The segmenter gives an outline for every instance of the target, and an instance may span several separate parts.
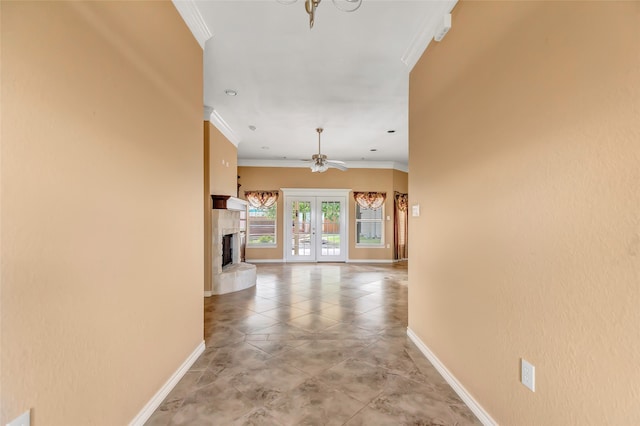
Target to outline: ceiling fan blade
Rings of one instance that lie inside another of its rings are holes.
[[[341,164],[347,164],[343,161],[337,160],[326,160],[327,162]]]
[[[340,164],[335,163],[337,162],[327,161],[327,166],[329,167],[338,169],[342,171],[347,171],[348,169],[348,168]]]

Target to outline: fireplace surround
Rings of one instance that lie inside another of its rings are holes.
[[[246,229],[246,222],[241,221],[241,212],[246,212],[247,205],[246,201],[233,197],[212,195],[213,207],[211,211],[212,235],[212,295],[223,294],[242,290],[256,285],[256,266],[242,261],[242,250]],[[224,242],[226,238],[231,249],[228,255],[228,264],[223,265]]]

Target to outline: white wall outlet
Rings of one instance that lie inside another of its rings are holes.
[[[30,410],[28,410],[22,414],[18,417],[16,418],[12,421],[6,424],[6,426],[30,426]]]
[[[535,392],[535,366],[531,364],[527,361],[525,359],[521,359],[521,381],[523,385],[524,385],[532,391]]]

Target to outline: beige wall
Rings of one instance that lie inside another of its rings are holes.
[[[394,191],[404,193],[408,193],[408,173],[401,171],[397,170],[393,170],[393,185]]]
[[[32,407],[32,425],[127,425],[202,340],[203,223],[202,218],[202,52],[171,2],[2,2],[2,156],[1,185],[2,267],[1,276],[2,348],[1,361],[2,391],[0,423],[4,423]]]
[[[455,9],[452,28],[442,43],[433,43],[410,75],[410,204],[421,203],[422,216],[409,219],[412,240],[409,270],[409,325],[500,425],[640,425],[640,227],[640,136],[638,130],[640,111],[640,2],[461,2]],[[522,356],[536,366],[536,393],[531,392],[519,383],[519,360]]]
[[[350,189],[354,191],[382,191],[387,193],[387,199],[385,203],[385,216],[391,216],[391,221],[385,221],[385,241],[390,244],[391,248],[356,248],[355,243],[355,227],[353,222],[355,217],[355,202],[350,194],[349,199],[349,258],[356,260],[393,260],[393,169],[351,169],[345,172],[333,168],[323,173],[313,173],[307,168],[238,167],[238,172],[240,176],[241,190],[241,197],[244,197],[244,190],[278,190],[282,188],[311,188]],[[246,248],[246,259],[264,259],[279,260],[283,259],[283,223],[284,199],[281,193],[278,203],[278,226],[277,247],[273,248]]]
[[[237,196],[237,149],[210,121],[204,121],[204,128],[204,212],[205,216],[204,223],[205,234],[204,263],[204,292],[212,291],[212,260],[211,256],[212,232],[211,214],[212,202],[211,195],[222,195]]]
[[[211,194],[220,195],[227,195],[237,197],[237,149],[213,124],[209,123],[208,129],[210,149],[209,161],[210,167],[210,188]]]
[[[212,203],[210,178],[211,180],[210,163],[211,130],[213,127],[209,121],[204,121],[203,126],[203,133],[204,137],[203,144],[203,152],[204,156],[203,161],[204,177],[203,175],[204,189],[204,198],[203,202],[204,212],[204,291],[209,292],[212,288],[212,260],[211,256],[212,248],[212,224],[211,215]]]

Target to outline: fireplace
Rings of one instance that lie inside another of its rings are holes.
[[[222,265],[223,269],[226,265],[233,263],[233,243],[232,245],[233,238],[233,234],[225,234],[222,239]]]
[[[256,269],[255,265],[244,263],[242,257],[242,250],[247,220],[242,218],[242,213],[246,212],[246,201],[227,196],[212,196],[213,203],[211,213],[211,248],[212,274],[211,291],[212,295],[229,293],[255,286],[256,282]]]

